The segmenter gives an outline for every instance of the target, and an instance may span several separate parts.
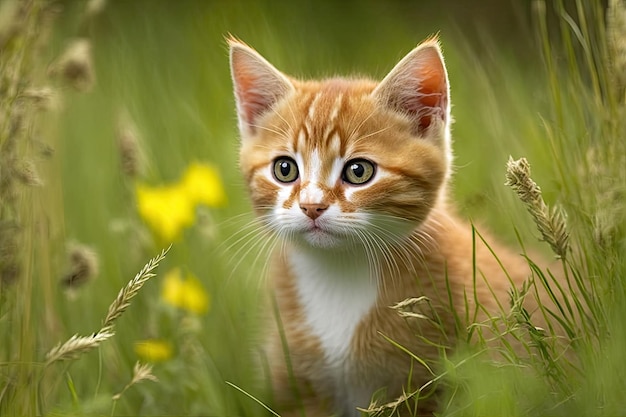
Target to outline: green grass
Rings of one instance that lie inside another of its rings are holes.
[[[482,230],[488,228],[513,247],[550,252],[515,193],[504,185],[507,157],[527,157],[547,203],[564,207],[573,250],[562,266],[597,296],[577,345],[580,372],[548,366],[550,355],[516,366],[490,363],[468,350],[443,359],[437,384],[445,389],[443,415],[623,415],[624,348],[626,224],[626,106],[623,86],[616,83],[618,69],[612,67],[599,2],[546,2],[546,17],[525,2],[488,2],[472,12],[454,2],[356,2],[273,2],[143,1],[111,2],[92,20],[83,20],[83,2],[64,2],[61,14],[51,21],[51,33],[39,51],[25,34],[2,46],[0,56],[3,84],[0,153],[7,151],[9,118],[20,101],[10,94],[6,75],[18,67],[24,85],[52,85],[62,99],[61,110],[39,111],[26,101],[23,131],[14,153],[33,162],[44,186],[16,185],[16,198],[2,194],[0,202],[0,261],[6,266],[9,248],[22,269],[15,284],[0,283],[0,415],[173,415],[250,416],[271,414],[253,398],[269,403],[260,367],[252,360],[262,332],[258,299],[262,294],[261,272],[264,262],[251,253],[239,260],[241,243],[230,246],[243,221],[252,219],[237,161],[238,138],[224,36],[229,32],[248,42],[283,71],[307,78],[354,72],[380,78],[420,40],[440,31],[452,86],[456,172],[453,191],[459,210]],[[167,244],[154,239],[137,214],[132,180],[122,173],[116,139],[119,116],[123,111],[133,120],[142,139],[147,165],[140,181],[154,185],[177,180],[191,161],[209,162],[218,168],[229,198],[226,207],[203,209],[203,223],[192,226],[173,246],[156,273],[117,321],[114,336],[75,361],[45,365],[46,353],[75,334],[87,336],[101,328],[109,306],[123,286]],[[96,82],[91,92],[79,92],[46,74],[49,65],[75,35],[87,37],[92,41]],[[160,299],[164,273],[177,266],[199,277],[212,300],[209,314],[195,316],[168,306]],[[65,247],[72,241],[91,246],[100,260],[97,276],[69,296],[60,283],[69,270]],[[146,381],[128,387],[137,358],[135,341],[162,337],[174,346],[173,357],[152,367],[158,382]],[[37,20],[36,6],[20,28],[31,28],[33,36],[45,36],[27,23]],[[521,26],[512,6],[533,18]],[[1,159],[0,174],[7,176],[7,159]],[[8,244],[9,232],[18,237],[19,245]],[[549,343],[537,336],[536,343],[549,351]],[[42,143],[54,150],[51,155],[42,151]],[[19,224],[19,229],[8,228],[10,221]]]

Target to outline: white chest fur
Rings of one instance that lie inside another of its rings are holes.
[[[378,292],[375,278],[371,276],[369,265],[365,255],[328,251],[293,251],[289,258],[296,280],[298,293],[307,323],[319,340],[325,355],[327,370],[335,386],[336,398],[341,402],[347,402],[352,404],[337,404],[342,408],[354,409],[356,405],[367,406],[372,392],[364,392],[355,386],[350,374],[354,364],[350,363],[349,352],[351,342],[358,325],[375,304]]]

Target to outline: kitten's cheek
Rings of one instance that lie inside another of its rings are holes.
[[[280,198],[280,189],[269,179],[264,175],[260,175],[256,173],[251,181],[249,189],[252,202],[256,211],[262,214],[267,214],[276,204],[278,198]]]
[[[341,212],[347,213],[356,212],[370,206],[375,205],[380,195],[380,192],[376,192],[372,186],[374,183],[361,186],[354,186],[346,187],[344,191],[344,200],[340,204]]]

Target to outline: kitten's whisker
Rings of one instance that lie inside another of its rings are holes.
[[[371,245],[369,240],[365,234],[361,231],[355,228],[355,235],[364,248],[370,271],[370,279],[378,280],[378,276],[380,275],[381,271],[380,267],[379,258],[375,250]]]
[[[364,103],[364,100],[359,100],[359,106],[352,112],[352,116],[347,124],[347,126],[351,126],[356,118],[359,116]],[[355,131],[353,128],[348,136],[348,139],[351,138]]]
[[[220,251],[222,245],[229,244],[229,246],[222,250],[225,252],[229,252],[243,241],[247,242],[252,239],[248,239],[258,234],[266,234],[265,228],[261,225],[255,225],[253,224],[240,231],[243,235],[239,237],[239,233],[232,236],[228,239],[223,242],[218,248]],[[242,249],[246,247],[246,243],[243,246],[238,248],[233,255],[233,257],[238,256]],[[231,243],[231,239],[236,239],[237,239],[232,242]]]
[[[243,223],[249,223],[257,218],[253,214],[249,212],[245,212],[230,216],[231,217],[221,220],[215,225],[221,229],[225,229],[223,228]]]
[[[406,255],[400,250],[401,246],[397,245],[393,236],[391,241],[387,240],[382,235],[376,234],[378,238],[384,246],[389,257],[393,263],[393,269],[391,272],[391,277],[392,281],[398,280],[402,274],[400,266],[398,260],[402,261],[406,269],[410,270],[411,266],[406,259]],[[395,253],[396,256],[391,256]]]
[[[359,130],[375,113],[373,110],[369,115],[362,120],[351,132],[348,136],[348,141],[352,141],[354,137],[354,135],[358,133]]]
[[[271,128],[267,126],[255,124],[251,124],[250,126],[256,128],[270,132],[275,134],[283,138],[288,140],[290,139],[287,133],[284,129],[281,129]]]
[[[270,241],[274,239],[274,233],[265,226],[265,222],[271,217],[268,215],[262,215],[246,224],[218,246],[219,251],[225,253],[231,252],[237,246],[239,246],[230,257],[229,263],[236,259],[238,259],[232,269],[229,279],[231,279],[241,264],[248,256],[251,252],[255,250],[261,245],[263,245],[258,252],[257,258],[252,262],[252,267],[256,266],[257,259],[261,254],[265,253],[265,242]],[[258,239],[253,237],[258,236]]]
[[[278,116],[287,126],[289,130],[283,129],[285,132],[285,136],[286,138],[290,138],[290,132],[292,136],[294,132],[294,131],[293,127],[286,118],[281,115],[279,111],[274,111],[274,114]],[[291,108],[290,104],[289,107],[291,113],[295,121],[295,117]]]
[[[224,246],[229,243],[229,246],[225,248],[224,252],[228,252],[236,245],[253,234],[257,231],[261,231],[265,225],[264,221],[267,216],[260,216],[250,220],[239,229],[221,243],[217,248],[218,251],[222,251]],[[233,239],[237,239],[233,242],[232,241]],[[240,234],[244,233],[243,236]]]
[[[266,234],[262,234],[258,240],[255,240],[252,244],[244,246],[244,247],[231,257],[230,262],[237,258],[236,263],[232,267],[228,280],[233,279],[234,274],[239,271],[239,268],[242,264],[248,257],[251,252],[257,249],[261,242],[267,240],[271,240],[271,235],[269,236]],[[255,261],[251,264],[247,270],[248,274],[247,279],[251,278],[250,274],[256,265],[256,258]]]
[[[382,259],[385,263],[391,275],[396,275],[400,272],[396,263],[389,251],[389,248],[385,240],[381,238],[378,234],[369,231],[364,235],[369,239],[366,239],[378,249],[376,253],[382,256]]]
[[[239,243],[244,242],[231,256],[229,262],[231,262],[237,258],[237,261],[233,268],[233,272],[237,269],[241,262],[247,257],[250,252],[260,245],[263,239],[272,238],[272,233],[264,228],[258,228],[248,232],[234,243],[229,246],[229,250]],[[257,236],[261,239],[248,239],[252,236]]]
[[[296,122],[298,119],[295,114],[291,101],[289,101],[287,105],[287,107],[291,115],[293,121]],[[295,134],[295,130],[291,124],[284,118],[281,116],[280,116],[285,122],[291,130],[293,134]]]
[[[252,263],[252,265],[256,265],[262,254],[265,260],[261,271],[261,275],[262,279],[258,279],[259,285],[264,281],[264,278],[268,276],[268,272],[270,264],[269,260],[270,258],[268,255],[273,252],[275,247],[280,239],[275,235],[277,234],[272,233],[271,238],[264,240],[262,245]]]
[[[429,216],[425,221],[416,228],[413,231],[408,237],[406,244],[407,245],[415,246],[416,252],[412,252],[419,256],[417,258],[424,260],[424,252],[429,252],[435,249],[437,245],[436,240],[432,237],[431,233],[437,234],[441,232],[442,226],[440,222],[431,216]],[[377,213],[376,218],[378,223],[388,223],[396,226],[399,223],[407,223],[407,220],[400,217],[386,214],[382,215]]]
[[[378,226],[374,225],[381,239],[386,242],[386,245],[389,251],[395,253],[398,258],[409,271],[414,270],[413,264],[410,261],[412,254],[415,255],[406,244],[407,239],[403,237],[395,235],[385,229]]]
[[[376,131],[369,133],[368,134],[363,136],[359,136],[359,137],[354,139],[355,144],[363,140],[375,135],[383,132],[389,129],[390,127],[391,126],[386,126]]]

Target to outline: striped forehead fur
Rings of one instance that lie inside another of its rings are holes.
[[[304,144],[298,144],[294,150],[310,152],[315,148],[324,149],[330,145],[341,154],[345,154],[345,141],[337,143],[338,138],[347,139],[357,131],[357,126],[350,126],[360,118],[358,112],[359,102],[366,98],[373,90],[374,84],[365,80],[356,81],[338,78],[320,82],[305,82],[297,84],[297,93],[291,106],[298,110],[298,114],[292,114],[293,118],[292,123],[300,131],[294,136],[307,138]],[[348,109],[352,115],[353,121],[346,120]],[[306,117],[302,118],[303,113]],[[339,149],[335,148],[339,145]]]

